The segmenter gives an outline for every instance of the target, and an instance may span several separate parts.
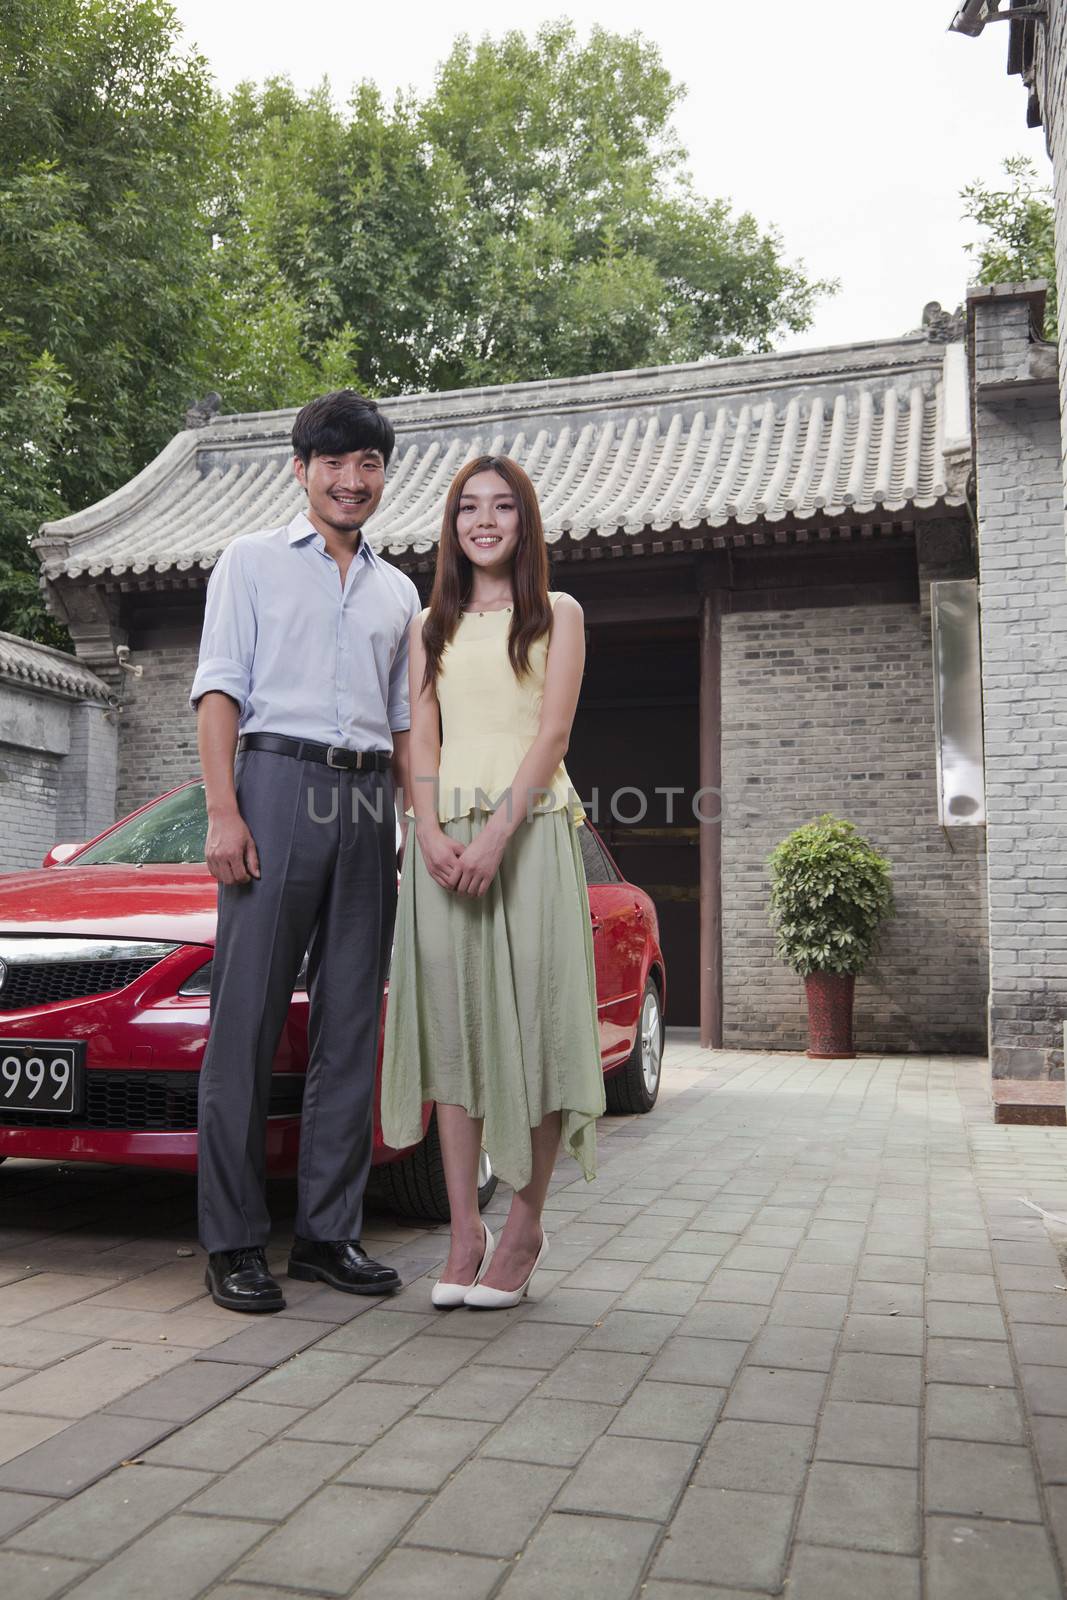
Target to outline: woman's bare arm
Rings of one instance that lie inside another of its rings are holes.
[[[426,660],[422,639],[422,619],[417,616],[411,624],[409,635],[409,657],[411,724],[408,748],[411,805],[415,815],[416,836],[430,875],[444,888],[454,887],[457,874],[455,862],[463,847],[445,835],[438,817],[438,795],[441,750],[439,705],[434,687],[423,686]]]

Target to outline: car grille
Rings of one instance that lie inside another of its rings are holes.
[[[0,1101],[0,1128],[102,1129],[155,1132],[196,1130],[199,1072],[121,1071],[94,1068],[85,1073],[85,1109],[69,1117],[46,1113],[5,1111]],[[269,1107],[270,1116],[299,1115],[305,1081],[302,1074],[279,1074],[272,1080]]]
[[[0,1012],[16,1011],[78,998],[114,992],[127,986],[149,970],[158,958],[151,959],[83,961],[10,965],[0,993]]]

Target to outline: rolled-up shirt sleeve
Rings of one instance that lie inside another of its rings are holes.
[[[247,569],[247,561],[241,547],[244,541],[238,538],[223,551],[209,579],[197,670],[190,694],[190,705],[195,709],[200,698],[209,691],[219,691],[232,698],[243,713],[250,691],[256,640],[256,618],[254,585]]]
[[[390,732],[403,732],[410,729],[409,664],[409,633],[411,623],[419,613],[422,606],[417,592],[412,585],[408,615],[401,642],[391,667],[389,677],[388,717]]]

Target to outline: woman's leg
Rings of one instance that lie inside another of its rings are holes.
[[[561,1112],[551,1112],[531,1132],[532,1166],[531,1180],[523,1189],[515,1192],[509,1214],[490,1267],[483,1281],[487,1286],[503,1290],[514,1290],[529,1277],[542,1242],[542,1213],[561,1138]]]
[[[484,1253],[485,1233],[478,1206],[478,1171],[481,1148],[482,1119],[472,1118],[463,1107],[438,1103],[436,1110],[451,1217],[451,1247],[441,1275],[445,1282],[467,1284],[473,1282]]]

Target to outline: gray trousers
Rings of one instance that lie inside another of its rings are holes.
[[[301,1126],[296,1232],[315,1241],[359,1238],[363,1193],[370,1167],[380,1021],[396,905],[395,811],[390,773],[340,771],[272,752],[249,751],[238,756],[235,771],[239,806],[257,845],[262,876],[246,885],[219,886],[216,946],[212,975],[210,1035],[200,1075],[198,1161],[200,1239],[209,1252],[267,1243],[271,1227],[265,1196],[265,1146],[272,1065],[302,958],[309,951],[309,1058]]]

